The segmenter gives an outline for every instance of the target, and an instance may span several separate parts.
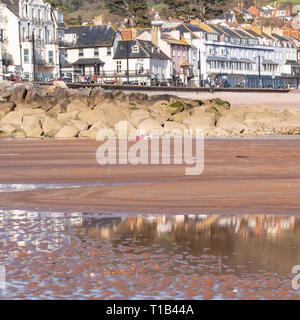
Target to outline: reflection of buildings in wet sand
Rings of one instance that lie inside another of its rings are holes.
[[[64,231],[69,228],[76,230],[85,229],[86,236],[93,238],[99,238],[105,240],[109,240],[118,234],[147,235],[147,237],[159,240],[162,237],[169,240],[178,239],[187,237],[195,239],[199,238],[200,234],[209,236],[210,233],[217,229],[226,230],[231,233],[237,234],[240,238],[245,239],[252,235],[257,235],[264,234],[269,238],[273,238],[285,232],[293,232],[297,218],[288,216],[252,215],[225,216],[200,214],[174,215],[146,215],[121,217],[116,217],[105,219],[93,219],[87,218],[85,214],[79,213],[66,214],[62,213],[53,213],[49,214],[45,213],[12,210],[0,212],[0,234],[5,232],[6,236],[1,238],[0,243],[5,244],[7,237],[11,241],[15,242],[16,246],[26,246],[27,242],[35,246],[35,250],[42,251],[50,251],[55,249],[64,241],[68,241],[68,233]],[[47,239],[46,243],[43,239]]]
[[[222,265],[237,272],[250,272],[257,275],[262,270],[271,270],[279,265],[284,272],[290,272],[290,266],[295,264],[300,258],[298,251],[294,251],[299,247],[300,233],[300,218],[287,216],[249,215],[228,216],[206,215],[145,215],[119,218],[115,217],[88,223],[83,216],[84,223],[80,231],[81,235],[91,240],[104,240],[114,247],[120,248],[130,246],[137,249],[137,255],[141,248],[162,248],[172,257],[183,254],[200,259],[203,270],[210,271],[211,265],[215,264],[218,258],[222,259]],[[223,266],[219,273],[227,272]],[[155,249],[151,252],[155,258]],[[243,265],[243,269],[238,268]]]
[[[212,227],[229,228],[233,232],[239,234],[242,238],[246,238],[251,234],[258,235],[263,233],[270,237],[281,234],[283,232],[290,232],[294,230],[296,218],[292,216],[249,215],[227,216],[211,215],[155,215],[127,217],[122,218],[120,222],[114,225],[113,229],[116,232],[121,229],[128,228],[132,231],[141,232],[145,229],[145,225],[152,225],[156,230],[156,236],[159,237],[171,232],[178,230],[195,232],[208,231]],[[111,235],[112,227],[107,225],[99,229],[103,238],[108,239]]]
[[[0,211],[0,235],[2,234],[6,236],[0,238],[0,246],[4,246],[10,243],[15,243],[15,252],[17,253],[18,247],[26,247],[30,245],[29,254],[32,250],[36,251],[49,252],[58,248],[64,243],[70,241],[69,236],[65,231],[67,226],[80,226],[82,223],[81,213],[73,213],[67,215],[63,213],[52,213],[30,212],[19,210],[11,210],[7,211]]]

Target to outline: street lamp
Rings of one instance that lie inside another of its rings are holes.
[[[199,87],[201,87],[201,82],[202,78],[201,71],[201,52],[199,47],[199,59],[198,64],[199,78]]]
[[[259,82],[258,87],[261,88],[262,86],[261,71],[261,56],[259,53],[258,56],[255,58],[258,58],[258,70]]]

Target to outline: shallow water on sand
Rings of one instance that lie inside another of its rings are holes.
[[[300,217],[290,216],[255,215],[154,215],[122,215],[75,213],[47,213],[10,210],[12,211],[0,211],[0,266],[5,268],[6,281],[0,284],[0,299],[77,299],[192,299],[284,299],[300,299],[300,291],[291,287],[293,265],[300,265]]]

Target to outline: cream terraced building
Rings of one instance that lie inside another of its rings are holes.
[[[287,86],[298,87],[300,84],[300,65],[297,59],[297,41],[299,44],[300,39],[293,39],[276,33],[271,30],[262,31],[260,34],[250,29],[238,28],[230,28],[218,25],[208,25],[201,22],[198,26],[184,23],[174,28],[180,31],[182,38],[191,45],[190,63],[194,77],[190,84],[199,85],[200,79],[202,83],[212,82],[217,85],[221,84],[226,86],[255,88],[259,87],[272,88],[276,88]],[[165,27],[161,29],[162,33],[169,33],[174,29]]]
[[[59,67],[59,53],[57,40],[56,27],[58,23],[63,24],[62,16],[56,15],[54,18],[54,11],[49,3],[46,3],[42,0],[0,0],[0,24],[1,36],[2,70],[0,70],[2,77],[7,77],[13,74],[18,78],[29,80],[45,80],[59,77],[60,72]],[[61,20],[57,22],[57,18]]]

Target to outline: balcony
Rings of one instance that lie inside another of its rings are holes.
[[[243,76],[250,75],[258,75],[260,71],[256,70],[235,70],[227,68],[208,68],[207,71],[208,74],[222,74],[226,73],[229,75],[245,75]],[[266,71],[262,69],[261,71],[261,75],[264,76],[280,76],[280,71]]]
[[[45,59],[37,58],[39,59],[35,59],[35,63],[37,66],[44,67],[54,67],[55,65],[54,61],[46,61]]]

